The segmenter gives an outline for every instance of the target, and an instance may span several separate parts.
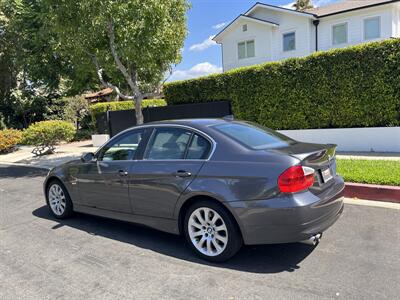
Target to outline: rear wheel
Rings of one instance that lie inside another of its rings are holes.
[[[61,182],[57,180],[53,180],[47,187],[47,196],[46,198],[48,207],[53,216],[59,219],[64,219],[70,216],[73,212],[72,207],[72,202],[68,193],[64,186]]]
[[[220,205],[211,201],[204,200],[197,202],[190,207],[186,213],[184,221],[184,226],[185,236],[192,249],[202,258],[214,262],[220,262],[228,260],[238,252],[242,245],[242,238],[238,227],[235,221],[227,211]]]

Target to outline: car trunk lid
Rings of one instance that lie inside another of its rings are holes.
[[[337,145],[331,144],[317,144],[296,142],[286,147],[267,150],[282,154],[289,155],[300,160],[301,165],[313,168],[315,171],[315,180],[314,185],[309,189],[316,193],[321,192],[332,184],[334,180],[333,179],[336,175],[336,159],[335,157]]]

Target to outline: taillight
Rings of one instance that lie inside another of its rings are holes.
[[[278,178],[278,186],[281,192],[289,193],[293,193],[305,190],[312,186],[314,182],[314,176],[315,170],[311,168],[302,166],[293,166],[283,172]]]

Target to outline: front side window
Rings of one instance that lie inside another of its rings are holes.
[[[156,128],[150,141],[145,154],[144,158],[150,160],[163,160],[180,159],[184,159],[186,149],[192,133],[188,130],[180,128]]]
[[[374,39],[380,38],[381,34],[380,29],[381,31],[380,21],[380,17],[372,17],[374,18],[369,18],[364,20],[364,38],[365,40]]]
[[[343,24],[334,25],[332,28],[332,44],[335,45],[346,44],[348,41],[348,27],[347,23],[343,23]]]
[[[249,40],[251,41],[247,41],[238,43],[238,58],[241,59],[255,57],[255,41],[253,40]]]
[[[272,130],[255,124],[249,123],[239,123],[232,122],[212,126],[217,130],[241,144],[249,148],[256,150],[286,147],[296,142],[295,141],[277,132]]]
[[[296,46],[295,39],[295,32],[293,32],[289,33],[283,34],[283,51],[290,51],[295,50]]]
[[[108,144],[100,151],[99,160],[104,161],[111,161],[132,160],[135,158],[136,152],[143,137],[144,130],[136,130],[123,135],[120,137]]]

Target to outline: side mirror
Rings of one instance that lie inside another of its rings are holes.
[[[90,153],[84,153],[81,157],[81,161],[85,163],[87,163],[95,160],[95,156],[94,153],[88,152]]]

